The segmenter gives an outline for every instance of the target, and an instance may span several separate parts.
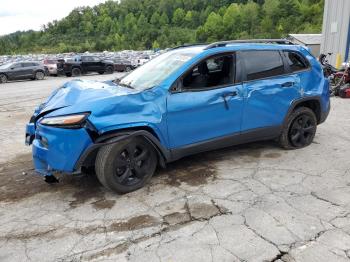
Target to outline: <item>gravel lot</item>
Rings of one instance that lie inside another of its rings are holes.
[[[201,261],[313,261],[318,262],[349,261],[350,255],[350,100],[332,98],[332,108],[328,121],[319,127],[314,143],[305,149],[294,151],[284,151],[272,142],[255,143],[202,154],[186,158],[171,164],[164,170],[159,170],[149,186],[136,192],[120,196],[107,191],[100,186],[94,175],[70,177],[64,175],[58,185],[48,186],[40,177],[33,174],[30,149],[24,146],[24,127],[36,105],[47,97],[50,92],[68,79],[64,78],[50,78],[43,81],[32,81],[8,83],[0,86],[0,261]],[[82,78],[95,79],[112,79],[111,75],[90,75]]]

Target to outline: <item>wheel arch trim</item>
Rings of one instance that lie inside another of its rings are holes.
[[[300,105],[306,102],[317,102],[319,107],[320,112],[318,113],[320,114],[319,117],[316,113],[316,117],[319,125],[322,121],[322,112],[323,114],[322,107],[321,98],[318,96],[307,96],[309,97],[305,97],[298,99],[294,100],[291,104],[288,110],[283,122],[283,126],[287,123],[288,119],[288,118],[293,111]],[[311,108],[310,108],[310,109],[314,110]]]
[[[165,167],[165,163],[170,160],[170,151],[163,147],[159,141],[154,135],[149,132],[145,130],[130,130],[126,131],[120,130],[121,131],[116,130],[115,132],[102,135],[98,137],[95,141],[95,143],[88,147],[80,156],[78,160],[75,165],[74,170],[78,170],[82,167],[84,163],[89,157],[95,153],[103,146],[114,144],[121,141],[135,137],[139,136],[144,138],[156,149],[159,160],[159,164],[163,167]]]

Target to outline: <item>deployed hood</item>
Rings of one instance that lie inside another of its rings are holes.
[[[64,84],[62,87],[54,91],[45,103],[41,105],[40,110],[42,112],[51,111],[55,109],[62,108],[79,104],[84,103],[90,103],[96,100],[118,96],[123,96],[134,93],[136,93],[139,91],[119,86],[111,81],[109,82],[88,81],[84,80],[74,80]]]

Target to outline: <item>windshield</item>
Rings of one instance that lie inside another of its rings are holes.
[[[151,88],[159,84],[188,61],[196,55],[201,50],[192,50],[185,52],[182,50],[176,50],[165,53],[155,58],[137,69],[120,80],[119,85],[123,85],[139,90],[143,90]]]
[[[6,64],[0,65],[0,69],[8,69],[12,64],[13,63],[10,63]]]

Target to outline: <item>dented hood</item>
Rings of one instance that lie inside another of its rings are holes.
[[[110,81],[110,82],[89,81],[83,80],[74,80],[64,84],[63,86],[55,90],[47,100],[44,104],[41,105],[40,111],[43,112],[51,111],[57,109],[77,105],[90,104],[95,101],[107,98],[122,96],[139,92],[136,90],[134,90],[120,86]]]

